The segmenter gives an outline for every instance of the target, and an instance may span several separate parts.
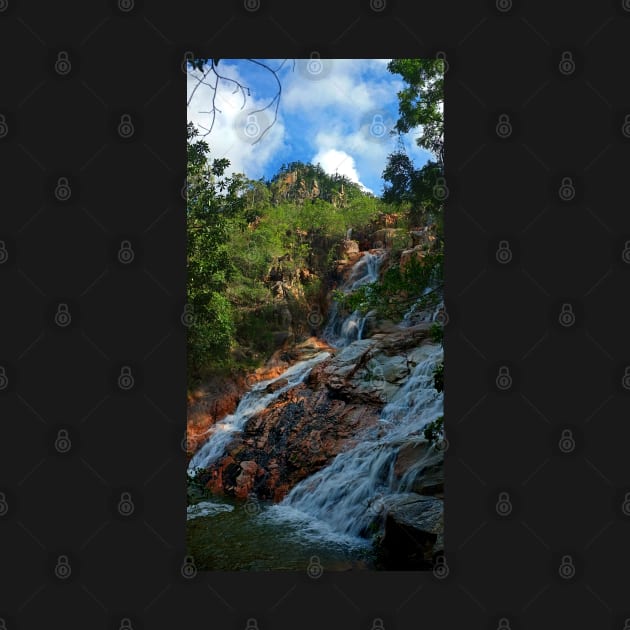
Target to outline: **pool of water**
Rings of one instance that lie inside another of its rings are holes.
[[[339,537],[332,532],[327,532],[322,524],[312,522],[304,515],[297,513],[288,513],[270,504],[244,502],[222,497],[211,497],[188,507],[187,536],[188,554],[193,556],[197,570],[240,571],[306,571],[316,558],[324,571],[374,570],[374,556],[369,540]]]

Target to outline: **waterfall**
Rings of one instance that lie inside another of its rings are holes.
[[[441,345],[427,343],[422,346],[424,352],[405,384],[382,410],[379,425],[367,431],[357,446],[339,454],[331,463],[295,486],[282,502],[272,507],[267,513],[269,518],[286,519],[302,522],[315,535],[330,537],[331,533],[352,538],[358,537],[376,516],[373,506],[381,496],[395,493],[401,489],[401,484],[395,480],[394,466],[400,445],[423,438],[423,428],[443,413],[443,393],[438,393],[433,386],[433,370],[444,356]]]
[[[249,419],[255,414],[263,410],[283,393],[303,381],[308,375],[313,367],[330,356],[329,352],[321,352],[307,360],[298,362],[289,368],[278,377],[255,384],[250,391],[244,395],[233,414],[228,415],[210,427],[206,441],[190,460],[187,470],[192,473],[196,467],[206,468],[223,454],[227,445],[237,432],[241,432]],[[265,390],[269,385],[281,379],[286,379],[288,384],[268,394]]]
[[[404,315],[402,320],[399,325],[404,328],[414,325],[421,322],[435,322],[439,314],[444,308],[443,300],[440,300],[438,304],[431,311],[427,308],[422,309],[421,307],[424,297],[433,291],[433,287],[426,287],[421,296],[411,306]]]
[[[340,316],[338,303],[333,301],[330,311],[329,320],[323,332],[323,337],[330,345],[338,348],[348,346],[351,342],[361,339],[365,323],[366,317],[356,310],[344,319]],[[379,251],[375,253],[366,252],[353,267],[348,278],[339,288],[345,294],[349,294],[361,286],[378,280],[380,267],[385,255],[385,251]]]

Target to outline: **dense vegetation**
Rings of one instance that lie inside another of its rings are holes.
[[[422,259],[413,258],[403,268],[397,263],[388,266],[381,281],[364,287],[350,296],[336,295],[346,309],[376,310],[381,317],[399,318],[428,286],[432,291],[423,298],[429,303],[440,290],[443,263],[442,200],[434,191],[442,174],[441,71],[434,60],[394,60],[388,69],[402,75],[409,88],[398,94],[400,106],[399,132],[424,124],[419,143],[436,157],[418,170],[403,151],[390,154],[383,173],[385,188],[381,199],[366,193],[345,177],[327,175],[320,166],[295,162],[283,166],[271,180],[252,180],[241,174],[227,176],[228,159],[212,159],[210,147],[188,123],[187,210],[187,299],[190,315],[187,340],[189,384],[197,382],[213,373],[255,368],[273,353],[289,320],[294,329],[308,337],[308,314],[321,306],[332,284],[335,262],[344,255],[340,247],[350,228],[354,239],[371,233],[383,215],[395,215],[402,240],[392,243],[392,261],[408,246],[409,231],[430,225],[437,240],[424,251]]]

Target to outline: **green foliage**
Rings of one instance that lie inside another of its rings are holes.
[[[187,183],[187,301],[194,314],[193,322],[188,331],[187,340],[189,378],[199,378],[201,368],[211,356],[221,361],[227,357],[232,343],[234,329],[231,306],[222,293],[234,274],[235,268],[230,256],[227,242],[230,219],[236,217],[243,207],[243,200],[239,195],[243,182],[241,177],[225,177],[224,173],[229,164],[227,159],[214,160],[211,164],[207,159],[208,145],[203,140],[194,141],[198,132],[190,122],[187,127],[188,146]]]
[[[188,470],[186,474],[187,482],[187,504],[190,505],[197,503],[208,496],[209,492],[205,486],[208,476],[205,470],[197,466],[191,474]]]
[[[444,62],[440,59],[394,59],[388,65],[388,70],[393,73],[401,75],[406,85],[397,95],[399,102],[399,118],[396,125],[396,130],[402,134],[420,126],[422,130],[421,134],[417,141],[418,145],[434,154],[441,165],[444,161],[444,122],[443,118],[444,86]]]
[[[426,425],[424,432],[424,437],[429,443],[433,444],[435,443],[444,437],[444,431],[443,416],[439,416],[437,419]]]
[[[363,285],[350,294],[345,295],[340,291],[333,292],[333,298],[349,311],[357,309],[364,314],[371,310],[375,310],[380,317],[395,320],[400,318],[413,302],[418,301],[426,288],[432,285],[441,283],[443,276],[443,254],[440,251],[426,254],[422,260],[412,257],[402,270],[399,265],[393,265],[386,270],[381,280],[376,282]]]
[[[433,372],[434,384],[435,390],[442,393],[444,386],[444,363],[442,362],[435,368]]]
[[[431,340],[437,343],[443,343],[443,327],[439,322],[434,322],[431,327],[429,333]]]

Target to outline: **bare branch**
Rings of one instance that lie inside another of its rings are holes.
[[[210,58],[208,68],[200,77],[195,75],[190,71],[191,76],[195,76],[197,81],[187,101],[188,107],[200,85],[205,85],[213,91],[210,110],[198,112],[212,116],[209,129],[201,124],[197,126],[206,132],[199,135],[203,137],[207,136],[213,131],[217,113],[222,114],[221,110],[216,105],[216,101],[219,90],[219,81],[225,81],[234,84],[233,94],[241,92],[243,99],[241,110],[246,106],[247,97],[251,97],[251,91],[249,87],[232,78],[219,73],[215,61]],[[252,63],[266,70],[272,74],[277,84],[277,91],[271,100],[264,106],[251,112],[253,114],[273,108],[273,119],[270,124],[265,127],[260,135],[253,144],[258,143],[262,138],[277,121],[279,105],[282,92],[282,86],[277,74],[284,66],[288,59],[283,60],[276,69],[271,68],[268,64],[254,59],[247,59]],[[214,75],[213,82],[206,80],[210,74]],[[292,70],[295,70],[295,59],[292,59]]]

